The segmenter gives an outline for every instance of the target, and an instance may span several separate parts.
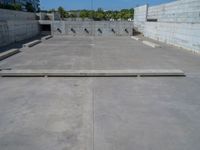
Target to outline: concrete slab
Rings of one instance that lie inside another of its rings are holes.
[[[200,79],[195,77],[189,78],[129,78],[124,78],[0,78],[0,146],[1,150],[33,150],[37,149],[42,150],[71,150],[78,149],[99,150],[103,149],[108,150],[115,148],[115,150],[128,150],[132,149],[147,150],[150,148],[156,150],[176,150],[189,149],[198,150],[200,146],[199,142],[200,136],[200,131],[199,127],[200,121],[199,95]]]
[[[53,38],[42,42],[42,43],[30,48],[24,49],[23,52],[13,56],[0,62],[0,68],[9,68],[19,70],[32,69],[37,70],[41,70],[45,69],[50,70],[122,70],[137,69],[141,70],[150,69],[178,69],[182,70],[186,73],[195,72],[200,72],[200,61],[199,56],[197,56],[192,53],[166,45],[158,43],[163,47],[158,49],[145,46],[140,42],[132,40],[130,37],[78,37],[58,36],[54,36]]]
[[[93,132],[91,129],[93,128],[92,115],[93,114],[92,107],[92,100],[91,79],[74,79],[70,78],[66,79],[61,78],[57,79],[33,78],[19,78],[5,79],[0,79],[0,149],[3,150],[65,150],[79,150],[77,149],[93,150]]]
[[[142,43],[148,46],[155,48],[160,48],[161,46],[155,43],[148,41],[143,41]]]
[[[20,52],[20,50],[18,49],[10,49],[10,50],[0,53],[0,61],[9,57],[15,54]]]
[[[42,42],[40,41],[42,40],[34,40],[34,41],[27,43],[23,45],[24,48],[31,47],[32,47]]]
[[[146,77],[152,76],[150,77],[167,76],[185,76],[184,72],[181,70],[2,70],[4,71],[0,71],[0,76],[3,77],[143,77],[148,76]]]
[[[57,70],[70,70],[74,71],[87,70],[92,72],[92,70],[152,70],[167,69],[171,70],[178,69],[183,70],[187,76],[183,78],[173,77],[151,78],[153,77],[141,78],[124,77],[118,78],[98,78],[94,77],[58,78],[54,77],[50,78],[35,78],[31,77],[15,78],[0,78],[0,150],[7,150],[83,150],[128,150],[132,149],[141,150],[147,150],[151,149],[156,150],[199,150],[200,144],[200,130],[199,126],[200,122],[200,96],[199,92],[200,86],[200,57],[191,53],[167,45],[161,44],[162,48],[154,48],[148,47],[139,42],[133,40],[129,37],[66,37],[59,36],[45,41],[18,54],[8,58],[0,62],[0,69],[10,68],[13,70],[32,70],[35,72],[42,70],[49,70],[53,72]]]
[[[51,38],[53,38],[53,36],[51,35],[46,36],[41,38],[42,41],[47,40]]]
[[[137,41],[141,40],[140,39],[139,37],[131,36],[131,38]]]
[[[200,96],[199,92],[200,86],[200,79],[184,78],[141,78],[143,79],[135,78],[117,78],[117,80],[112,78],[98,78],[94,83],[94,108],[95,112],[94,123],[94,150],[109,150],[113,149],[118,150],[128,150],[132,149],[141,150],[178,150],[189,149],[198,150],[200,146],[199,139],[200,141],[200,131],[199,127],[200,121],[200,101],[199,103]]]

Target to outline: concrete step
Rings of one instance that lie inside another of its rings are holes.
[[[144,44],[151,47],[156,48],[160,48],[161,46],[155,43],[148,41],[143,41],[143,45]]]
[[[38,44],[41,43],[41,40],[35,40],[33,41],[25,44],[22,46],[26,48],[29,47],[33,47],[33,46]]]
[[[139,41],[141,39],[139,37],[131,36],[132,39]]]
[[[0,61],[9,57],[15,54],[20,52],[20,50],[18,49],[13,49],[6,51],[2,53],[0,53]]]
[[[181,70],[2,70],[4,71],[0,71],[0,76],[3,77],[149,77],[168,76],[185,76],[184,72]]]
[[[47,40],[53,37],[52,35],[47,35],[49,36],[42,37],[41,40],[44,41],[42,40]]]

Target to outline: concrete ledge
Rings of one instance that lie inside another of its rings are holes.
[[[184,72],[180,70],[2,70],[4,71],[0,71],[0,76],[3,77],[148,77],[169,76],[185,76]]]
[[[47,40],[53,37],[52,35],[49,35],[41,38],[42,41]]]
[[[139,41],[141,39],[139,37],[131,36],[132,39]]]
[[[0,61],[9,57],[15,54],[20,52],[20,50],[18,49],[13,49],[6,51],[2,53],[0,53]]]
[[[156,48],[160,48],[161,46],[155,43],[147,41],[143,41],[143,45],[144,44],[151,47]]]
[[[37,44],[41,43],[41,40],[36,40],[31,42],[30,42],[23,45],[23,47],[26,47],[24,48],[28,47],[32,47]]]

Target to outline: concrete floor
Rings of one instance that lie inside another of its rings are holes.
[[[48,40],[29,49],[25,49],[20,53],[1,62],[0,63],[0,68],[25,69],[76,69],[74,70],[83,69],[105,69],[103,70],[110,69],[165,69],[181,69],[187,72],[200,72],[200,65],[199,56],[196,56],[190,52],[172,47],[162,44],[162,48],[153,48],[143,45],[141,41],[135,41],[129,37],[97,37],[93,38],[89,37],[55,37],[52,39]]]
[[[0,150],[98,150],[128,150],[132,149],[141,150],[200,150],[200,144],[200,57],[184,50],[161,44],[163,48],[158,48],[154,49],[144,45],[139,41],[135,41],[128,37],[97,37],[93,38],[87,37],[55,37],[52,39],[44,42],[30,49],[25,49],[20,53],[0,62],[0,68],[25,69],[181,69],[186,72],[187,77],[157,77],[135,78],[126,77],[114,78],[47,78],[0,78]]]

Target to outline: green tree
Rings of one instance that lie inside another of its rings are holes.
[[[33,7],[31,3],[27,2],[25,8],[26,6],[26,10],[29,12],[35,12],[35,8]]]
[[[60,6],[58,9],[59,15],[60,13],[61,18],[66,18],[67,17],[67,13],[64,8]]]
[[[18,11],[22,10],[22,8],[20,4],[12,4],[14,10],[18,10]]]
[[[105,20],[105,16],[106,16],[104,11],[102,10],[104,9],[99,8],[98,9],[95,13],[93,17],[93,19],[98,21]]]
[[[84,18],[82,19],[86,18],[89,18],[89,11],[85,10],[81,10],[80,13],[80,18]]]

